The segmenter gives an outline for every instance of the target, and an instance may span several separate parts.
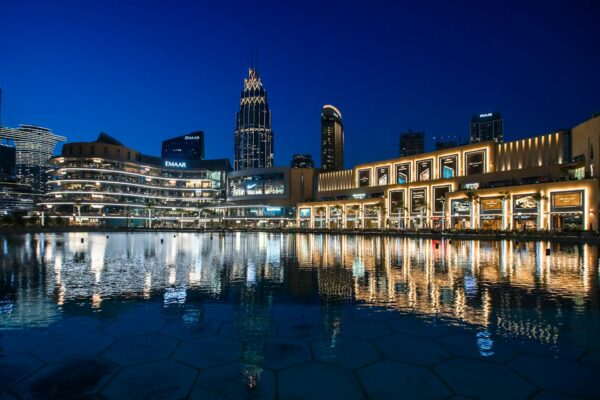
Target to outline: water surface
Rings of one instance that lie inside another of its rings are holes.
[[[358,236],[254,233],[206,234],[139,233],[131,234],[70,233],[2,236],[0,271],[0,397],[197,398],[447,398],[457,395],[476,398],[523,398],[557,396],[589,398],[600,397],[600,334],[598,252],[597,246],[505,241],[459,241]]]

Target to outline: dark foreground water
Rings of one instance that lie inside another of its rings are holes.
[[[535,243],[422,240],[352,236],[251,233],[211,234],[74,234],[0,236],[0,398],[168,398],[229,399],[248,398],[314,399],[494,398],[501,399],[537,398],[600,398],[600,334],[598,250],[595,246]]]

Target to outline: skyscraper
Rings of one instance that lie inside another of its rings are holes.
[[[496,142],[503,142],[503,120],[500,112],[493,112],[491,113],[477,114],[472,116],[470,131],[470,142],[474,143],[492,140]]]
[[[50,129],[31,125],[26,125],[22,124],[17,128],[0,127],[0,139],[4,139],[14,141],[16,148],[16,178],[19,183],[29,185],[35,193],[44,193],[46,189],[47,173],[49,166],[48,161],[53,154],[56,144],[67,139],[63,136],[55,135]]]
[[[344,130],[341,112],[334,105],[326,105],[322,107],[321,122],[321,167],[322,171],[335,171],[344,169]]]
[[[291,163],[291,168],[314,168],[314,162],[311,154],[294,154]]]
[[[14,145],[11,145],[8,141],[4,140],[0,140],[0,181],[16,181],[16,149]]]
[[[399,147],[399,156],[401,157],[420,154],[424,152],[424,132],[413,132],[409,130],[408,132],[404,132],[400,134]]]
[[[273,131],[271,127],[271,113],[268,104],[266,91],[256,70],[250,67],[248,78],[244,79],[244,87],[241,93],[240,110],[237,114],[234,149],[234,170],[269,167],[274,165],[274,144]]]
[[[204,135],[204,131],[196,131],[185,135],[165,140],[162,143],[161,157],[166,160],[202,160],[205,158]]]

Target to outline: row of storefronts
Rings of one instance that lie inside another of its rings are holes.
[[[358,199],[298,204],[297,223],[302,228],[329,229],[371,229],[375,228],[400,229],[455,229],[460,230],[471,229],[494,230],[579,230],[594,229],[597,199],[597,178],[583,180],[546,183],[506,188],[502,190],[488,189],[450,192],[452,186],[446,186],[441,190],[435,190],[441,187],[397,188],[388,189],[384,197],[376,199]]]
[[[528,231],[533,230],[573,231],[598,230],[599,159],[594,157],[594,146],[600,147],[600,115],[571,129],[506,143],[478,143],[412,156],[357,165],[348,170],[324,173],[319,176],[315,201],[298,204],[296,219],[299,227],[310,229],[367,229],[504,230]]]

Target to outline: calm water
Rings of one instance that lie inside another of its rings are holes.
[[[421,240],[351,236],[253,233],[209,234],[75,234],[0,235],[0,397],[49,398],[326,398],[447,398],[457,395],[476,398],[600,398],[600,310],[597,246],[538,243]]]

